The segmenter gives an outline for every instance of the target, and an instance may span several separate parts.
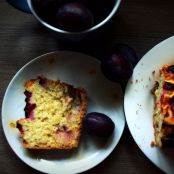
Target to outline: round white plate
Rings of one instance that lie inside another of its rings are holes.
[[[163,64],[174,64],[174,37],[170,37],[170,38],[160,43],[151,49],[140,61],[135,68],[132,77],[127,85],[125,93],[124,102],[125,113],[128,126],[133,137],[138,146],[151,161],[162,170],[167,173],[173,173],[174,169],[174,148],[168,149],[162,149],[155,147],[151,147],[151,143],[154,139],[153,119],[154,99],[152,93],[151,95],[151,90],[159,76],[159,70]]]
[[[120,86],[107,80],[102,74],[100,70],[100,62],[94,58],[80,53],[60,51],[61,52],[54,52],[43,55],[31,61],[18,71],[8,86],[3,102],[2,111],[2,121],[4,132],[9,144],[20,159],[30,166],[42,172],[53,174],[61,173],[66,174],[83,172],[95,166],[105,159],[113,150],[119,141],[124,129],[125,123],[123,108],[123,94]],[[24,91],[24,83],[28,80],[36,77],[41,74],[53,80],[58,80],[69,83],[77,87],[82,87],[86,89],[88,98],[88,104],[87,111],[88,113],[94,111],[104,113],[109,116],[115,122],[116,127],[112,136],[106,140],[97,139],[84,133],[82,136],[80,147],[76,150],[61,150],[45,151],[47,150],[39,151],[40,150],[29,151],[23,148],[19,136],[19,132],[13,125],[14,122],[24,116],[24,109],[25,103],[24,101],[25,97],[23,93]]]

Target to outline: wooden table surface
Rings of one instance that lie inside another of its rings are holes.
[[[0,0],[0,104],[2,104],[3,97],[7,86],[10,81],[15,74],[22,66],[35,57],[48,52],[58,50],[69,50],[78,51],[89,54],[98,58],[100,58],[110,46],[113,42],[120,42],[128,44],[135,49],[139,57],[142,57],[148,50],[161,41],[173,35],[174,31],[174,0],[169,0],[166,1],[162,0],[123,0],[119,10],[113,20],[113,24],[110,32],[106,33],[106,37],[100,38],[100,42],[96,43],[91,46],[88,46],[82,43],[78,46],[63,44],[60,42],[43,28],[41,26],[32,15],[21,12],[15,9],[8,4],[7,4],[5,0]],[[140,150],[134,141],[126,125],[122,138],[118,145],[109,157],[96,167],[86,172],[90,174],[99,173],[108,173],[106,174],[123,173],[163,173],[154,164],[150,162]],[[10,174],[14,173],[21,174],[27,174],[31,173],[36,174],[41,172],[36,171],[25,164],[14,154],[7,142],[2,129],[2,125],[0,123],[0,173],[5,174]]]

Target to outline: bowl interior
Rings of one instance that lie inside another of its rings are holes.
[[[92,27],[85,30],[76,32],[66,31],[62,29],[58,28],[54,22],[54,19],[49,21],[49,19],[46,19],[45,16],[49,16],[49,14],[47,13],[51,13],[49,11],[45,13],[44,11],[44,14],[48,14],[48,15],[42,15],[41,13],[43,6],[41,7],[40,3],[42,1],[38,0],[27,0],[29,7],[31,11],[38,21],[43,25],[49,29],[56,32],[65,34],[70,35],[73,33],[75,35],[77,35],[87,33],[95,30],[98,29],[106,24],[115,14],[121,2],[121,0],[117,0],[103,1],[105,2],[110,2],[106,4],[103,3],[103,9],[101,6],[98,10],[99,5],[95,3],[95,7],[91,7],[94,8],[90,11],[93,13],[95,13],[93,17],[97,16],[97,13],[93,11],[101,11],[99,15],[100,17],[101,15],[104,11],[107,11],[104,17],[97,21],[97,19]],[[52,17],[56,19],[56,15]],[[54,2],[54,0],[49,1],[52,2]],[[55,9],[55,4],[53,8]],[[51,9],[50,11],[55,11]],[[48,3],[48,0],[44,1],[46,2],[47,1]],[[45,3],[47,7],[48,8],[47,4]],[[91,1],[92,3],[95,1]],[[62,1],[60,0],[59,0],[60,2]],[[98,1],[101,2],[103,2],[102,1]],[[40,2],[38,3],[35,2]],[[40,5],[35,5],[38,4]]]

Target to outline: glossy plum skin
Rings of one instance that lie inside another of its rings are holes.
[[[122,56],[121,54],[113,54],[106,58],[101,61],[101,70],[103,74],[104,74],[106,78],[114,82],[124,82],[128,80],[131,76],[133,72],[133,67],[130,61],[129,61],[123,57]]]
[[[101,70],[103,74],[104,74],[106,78],[114,82],[126,83],[131,76],[132,76],[134,66],[136,65],[139,60],[137,55],[136,54],[136,53],[132,48],[125,44],[114,44],[109,52],[102,60],[101,58]]]
[[[85,130],[90,134],[93,135],[100,137],[107,137],[111,136],[114,130],[115,126],[114,122],[106,115],[101,113],[95,112],[90,112],[92,113],[88,113],[85,118],[84,123]]]
[[[138,63],[139,59],[134,49],[128,45],[126,44],[120,43],[116,43],[118,44],[113,45],[113,47],[111,51],[112,53],[119,54],[126,58],[126,59],[132,63],[133,67]]]
[[[89,28],[93,26],[94,22],[93,16],[92,14],[87,7],[80,3],[74,2],[70,3],[67,3],[59,7],[57,14],[56,13],[57,19],[57,24],[59,28],[68,31],[76,31],[74,32],[82,31]]]

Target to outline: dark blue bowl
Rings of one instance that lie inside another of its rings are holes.
[[[6,1],[14,7],[18,9],[23,11],[24,12],[31,13],[31,12],[28,6],[27,1],[28,0],[8,0]]]

